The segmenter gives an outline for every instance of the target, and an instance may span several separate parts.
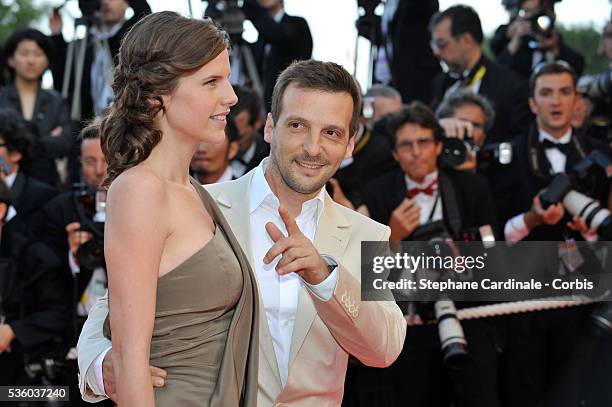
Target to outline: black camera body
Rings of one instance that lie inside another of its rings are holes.
[[[104,250],[104,220],[98,215],[102,212],[100,206],[99,191],[84,184],[73,184],[73,200],[74,208],[81,226],[80,231],[90,232],[94,237],[80,246],[76,254],[77,260],[80,265],[88,269],[93,270],[99,267],[105,267]]]
[[[574,166],[571,173],[562,173],[555,176],[550,184],[544,191],[540,193],[540,200],[543,208],[546,209],[551,205],[562,202],[564,198],[571,190],[575,190],[587,193],[591,186],[589,180],[596,171],[603,171],[609,179],[612,175],[612,161],[604,154],[597,150],[593,150],[589,155]]]
[[[488,167],[495,162],[502,165],[507,165],[511,163],[513,158],[513,148],[512,144],[507,142],[497,143],[488,143],[481,146],[476,146],[472,139],[464,137],[463,139],[444,137],[442,142],[443,146],[442,152],[440,156],[440,164],[447,168],[455,168],[466,161],[470,152],[475,151],[476,155],[476,159],[479,167]]]

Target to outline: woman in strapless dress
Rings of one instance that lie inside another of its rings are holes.
[[[100,122],[101,141],[108,164],[107,177],[103,184],[108,190],[104,247],[109,281],[109,316],[105,324],[105,333],[111,340],[118,406],[256,406],[258,352],[258,297],[253,273],[246,258],[223,216],[207,192],[188,175],[189,164],[199,142],[221,143],[225,136],[225,118],[237,99],[228,80],[230,70],[227,35],[210,20],[189,19],[172,12],[150,14],[135,25],[123,39],[112,85],[116,101]],[[165,369],[167,376],[164,387],[152,390],[149,364]]]

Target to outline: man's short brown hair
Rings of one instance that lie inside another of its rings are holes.
[[[282,72],[278,78],[274,87],[272,96],[271,109],[272,118],[277,122],[282,110],[282,100],[285,92],[290,84],[294,84],[297,88],[309,90],[314,90],[332,93],[346,92],[352,97],[353,103],[353,112],[350,124],[350,135],[352,136],[357,129],[360,114],[361,100],[361,94],[360,87],[352,76],[341,66],[335,63],[312,60],[305,60],[293,63]]]

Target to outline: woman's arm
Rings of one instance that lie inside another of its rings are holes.
[[[160,260],[168,233],[166,218],[166,194],[161,181],[154,175],[141,168],[132,168],[115,180],[109,190],[107,202],[107,213],[104,244],[109,284],[110,327],[112,332],[113,362],[115,367],[117,388],[117,400],[119,406],[155,406],[149,368],[150,346],[153,328],[156,299],[156,291]]]

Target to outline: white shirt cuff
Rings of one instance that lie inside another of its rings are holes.
[[[529,230],[527,226],[524,221],[524,214],[519,214],[507,221],[504,228],[504,233],[506,241],[520,241],[529,234]]]
[[[92,391],[95,395],[109,397],[105,392],[103,378],[103,371],[102,367],[105,355],[110,351],[112,347],[108,347],[108,348],[98,355],[91,365],[87,371],[86,376],[86,384],[90,387]]]
[[[69,249],[68,256],[68,261],[71,271],[73,275],[78,274],[80,271],[80,267],[78,264],[71,251]]]
[[[308,290],[316,296],[323,301],[329,301],[331,298],[336,287],[337,283],[339,279],[339,267],[335,267],[334,269],[326,279],[319,283],[314,285],[310,284],[303,280],[302,280]]]

